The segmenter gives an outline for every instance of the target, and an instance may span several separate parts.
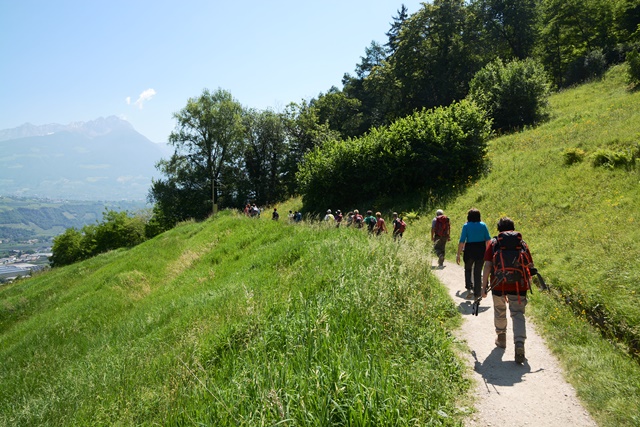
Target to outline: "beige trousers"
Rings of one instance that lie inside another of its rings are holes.
[[[524,343],[526,339],[525,308],[527,304],[527,299],[525,295],[511,295],[499,296],[493,295],[494,317],[494,322],[496,333],[506,333],[507,325],[506,310],[508,301],[510,315],[512,320],[513,333],[514,337],[514,343]]]

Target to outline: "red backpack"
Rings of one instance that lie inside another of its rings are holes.
[[[449,237],[450,233],[450,222],[448,217],[444,215],[436,216],[436,220],[434,232],[436,236],[443,237]]]
[[[493,289],[504,291],[519,292],[530,290],[529,281],[531,274],[529,266],[533,263],[526,244],[522,239],[521,233],[514,231],[501,232],[501,233],[492,240],[493,262],[493,266],[492,270],[494,284]]]

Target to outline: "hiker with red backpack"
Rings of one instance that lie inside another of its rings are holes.
[[[482,298],[487,297],[487,292],[491,289],[494,309],[494,323],[497,336],[495,343],[498,348],[506,349],[506,334],[507,324],[506,311],[508,303],[512,323],[515,352],[515,362],[522,365],[525,360],[525,345],[526,335],[525,308],[527,304],[527,292],[531,287],[531,274],[535,271],[530,251],[527,244],[523,241],[520,233],[516,231],[514,221],[507,217],[503,217],[498,222],[497,226],[499,234],[492,239],[485,252],[483,276]]]
[[[450,223],[449,219],[440,208],[436,212],[436,217],[432,219],[431,235],[431,239],[433,243],[433,247],[435,252],[438,257],[438,267],[444,267],[445,250],[446,244],[450,239]]]
[[[481,297],[481,289],[482,271],[484,263],[484,255],[491,238],[489,231],[485,223],[481,221],[481,214],[478,209],[472,208],[467,212],[467,222],[463,225],[459,242],[456,258],[456,264],[460,264],[461,253],[464,252],[463,258],[464,262],[466,296],[468,299]]]

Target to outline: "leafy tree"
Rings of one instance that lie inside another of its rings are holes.
[[[618,6],[615,11],[616,20],[619,41],[623,43],[640,43],[640,0],[623,0],[618,3]]]
[[[339,133],[342,138],[346,138],[359,135],[367,130],[362,128],[363,117],[361,110],[361,101],[356,98],[349,97],[343,92],[333,86],[326,94],[322,94],[315,100],[311,100],[311,106],[316,109],[318,117],[319,123],[327,123],[330,129]]]
[[[506,60],[515,59],[525,59],[531,56],[536,42],[537,32],[536,22],[537,16],[537,0],[476,0],[470,6],[474,16],[478,21],[476,25],[476,30],[479,34],[480,48],[484,47],[483,56],[492,60],[498,57]]]
[[[282,200],[286,193],[283,180],[287,145],[284,120],[280,115],[268,110],[261,112],[250,110],[245,117],[245,128],[247,132],[244,159],[246,174],[251,197],[259,205],[269,204]]]
[[[69,228],[63,233],[54,238],[52,248],[52,256],[50,257],[51,267],[59,267],[71,264],[85,258],[82,247],[83,234],[78,230],[74,228]]]
[[[575,78],[582,74],[576,72],[576,68],[589,64],[585,59],[589,54],[600,49],[607,58],[615,55],[617,41],[615,35],[614,15],[615,3],[608,0],[542,0],[539,7],[540,37],[536,55],[550,73],[556,86],[562,87],[580,82]]]
[[[337,138],[338,134],[330,129],[327,123],[320,123],[318,116],[317,109],[313,108],[303,100],[300,104],[292,103],[287,106],[282,116],[284,121],[285,130],[287,141],[287,152],[285,158],[283,181],[287,190],[287,194],[291,195],[298,194],[298,185],[296,179],[296,174],[303,159],[306,154],[327,141]]]
[[[158,166],[167,177],[165,182],[153,182],[150,198],[160,204],[160,209],[172,211],[167,217],[182,220],[186,218],[165,203],[171,200],[181,202],[200,198],[202,189],[208,188],[208,198],[211,208],[209,212],[215,213],[217,208],[218,185],[221,174],[226,164],[239,157],[244,133],[242,121],[242,106],[226,91],[219,89],[212,93],[206,88],[199,97],[189,99],[185,108],[173,115],[177,122],[175,129],[169,136],[169,142],[176,150],[169,162],[160,162]],[[201,216],[200,208],[202,201],[197,201],[194,214]],[[165,195],[162,191],[170,193]],[[186,212],[187,216],[192,212]]]
[[[145,219],[140,216],[131,215],[124,211],[106,210],[103,215],[103,221],[94,228],[94,232],[92,238],[95,239],[95,245],[93,249],[93,254],[97,254],[124,247],[132,247],[141,243],[145,240]]]
[[[474,101],[485,110],[493,121],[493,129],[508,130],[534,124],[544,119],[547,113],[549,90],[546,73],[541,65],[534,60],[514,61],[505,64],[500,58],[487,65],[475,75],[470,84],[469,98]]]
[[[630,84],[636,85],[640,84],[640,53],[637,51],[632,51],[628,53],[626,57],[628,65],[628,79]]]
[[[467,8],[462,0],[435,0],[431,4],[423,2],[423,7],[405,21],[398,38],[397,49],[389,59],[401,95],[396,117],[402,117],[424,107],[428,108],[447,105],[466,96],[468,81],[480,67],[477,63],[477,59],[473,54],[473,45],[470,38],[473,34],[470,27]]]

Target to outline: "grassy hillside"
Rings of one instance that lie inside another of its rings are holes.
[[[563,360],[569,376],[592,412],[603,425],[640,425],[640,246],[640,164],[615,167],[610,165],[594,166],[591,157],[605,151],[640,157],[640,92],[627,91],[623,66],[610,71],[605,79],[554,95],[551,99],[553,115],[551,121],[537,128],[498,138],[490,143],[489,156],[491,171],[488,176],[476,183],[446,208],[453,222],[454,236],[458,236],[469,208],[478,207],[493,234],[499,216],[511,216],[530,245],[539,271],[556,290],[555,296],[535,294],[532,309],[550,344]],[[583,160],[569,165],[565,164],[565,151],[578,152],[584,151]],[[451,245],[450,259],[455,255],[455,243]]]
[[[116,251],[0,289],[0,426],[55,425],[274,425],[288,419],[287,425],[457,425],[460,415],[456,402],[469,386],[448,330],[460,320],[454,305],[429,273],[430,260],[423,251],[385,239],[371,239],[361,230],[301,226],[235,216],[227,212],[203,223],[184,224],[133,249]]]

